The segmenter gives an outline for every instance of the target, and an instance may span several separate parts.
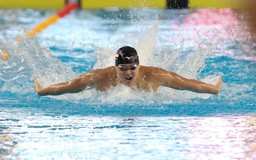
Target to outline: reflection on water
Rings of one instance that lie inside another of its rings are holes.
[[[171,158],[178,159],[210,159],[248,159],[256,159],[256,143],[255,139],[256,135],[256,118],[252,116],[234,116],[212,117],[116,117],[95,117],[61,116],[55,117],[36,114],[37,116],[20,112],[21,117],[16,113],[11,114],[7,113],[8,117],[17,117],[13,120],[7,119],[2,119],[1,127],[6,126],[4,133],[1,134],[1,156],[13,159],[17,158],[24,159],[52,159],[50,158],[78,159],[86,157],[93,159],[107,158],[111,159],[116,158],[120,158],[127,159],[132,158],[137,159],[145,157],[151,159],[153,157],[159,159]],[[22,116],[27,115],[25,120]]]
[[[13,139],[13,137],[8,134],[3,133],[3,130],[1,130],[0,135],[0,159],[10,159],[8,158],[12,159],[9,157],[17,157],[14,155],[16,155],[13,151],[17,145],[17,141]],[[0,123],[0,128],[4,128],[3,127]]]
[[[256,121],[255,117],[230,117],[227,119],[220,117],[214,117],[210,118],[199,118],[196,120],[186,124],[190,126],[188,128],[192,127],[189,135],[188,142],[189,146],[188,151],[191,155],[190,159],[196,159],[200,157],[199,159],[207,159],[207,157],[211,157],[213,159],[255,159],[256,155],[255,149],[256,145],[256,141],[255,139],[256,135],[256,131],[255,124],[256,126]]]
[[[243,129],[245,130],[241,133],[245,136],[243,137],[246,137],[244,141],[245,143],[245,157],[249,159],[256,159],[256,117],[252,116],[248,117],[247,116],[245,123],[246,121],[246,126],[248,129],[249,130]]]

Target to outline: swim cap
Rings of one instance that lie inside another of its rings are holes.
[[[115,65],[118,66],[120,64],[125,64],[136,63],[138,66],[139,62],[139,58],[137,54],[137,52],[134,48],[127,46],[125,46],[121,48],[116,52]]]

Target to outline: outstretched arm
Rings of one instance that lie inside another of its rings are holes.
[[[85,87],[92,85],[90,84],[92,83],[90,74],[82,74],[82,75],[68,82],[64,82],[48,86],[49,87],[42,87],[36,79],[34,81],[36,90],[38,94],[42,96],[49,95],[60,95],[66,93],[74,93],[79,92],[85,89]]]
[[[155,75],[158,76],[158,80],[160,81],[161,85],[175,89],[182,90],[189,90],[194,92],[203,93],[218,94],[220,91],[222,87],[222,78],[220,75],[219,77],[216,85],[208,84],[201,81],[196,80],[192,79],[188,79],[181,76],[173,72],[170,72],[162,69],[158,69],[158,73]]]
[[[115,85],[116,75],[116,70],[114,66],[106,68],[94,70],[88,73],[83,74],[80,76],[68,82],[64,82],[48,86],[49,87],[43,87],[39,84],[37,80],[34,80],[35,85],[37,93],[42,96],[47,95],[58,95],[66,93],[75,93],[80,92],[86,88],[87,87],[93,87],[96,89],[104,91],[105,90],[111,86]]]

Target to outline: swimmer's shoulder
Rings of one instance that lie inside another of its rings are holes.
[[[146,75],[151,75],[156,73],[160,73],[166,70],[163,69],[158,67],[150,66],[141,66],[140,64],[140,72]]]
[[[115,66],[112,66],[108,67],[99,69],[95,69],[88,73],[96,74],[94,73],[99,74],[105,74],[116,73],[116,71]]]
[[[150,66],[141,66],[140,69],[140,76],[144,78],[142,79],[147,79],[147,80],[159,82],[163,80],[166,76],[167,75],[175,75],[175,73],[170,71],[168,71],[162,68]]]
[[[111,78],[115,78],[117,76],[117,72],[116,71],[115,66],[109,66],[111,67],[107,67],[105,68],[92,70],[92,71],[87,74],[89,74],[94,77],[98,79]]]

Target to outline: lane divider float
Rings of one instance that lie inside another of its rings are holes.
[[[9,58],[10,54],[4,51],[0,50],[0,59],[1,59],[5,60]]]
[[[68,14],[72,11],[78,8],[79,7],[77,3],[71,3],[73,2],[69,3],[65,6],[65,7],[54,14],[45,19],[44,21],[40,23],[25,34],[25,36],[21,36],[17,38],[17,40],[21,40],[25,37],[28,38],[26,37],[30,38],[33,37],[49,26],[57,21],[61,18]]]
[[[33,37],[39,33],[40,33],[46,28],[52,24],[56,22],[61,18],[62,18],[70,13],[70,12],[79,8],[79,5],[76,3],[71,2],[66,5],[65,6],[65,7],[58,11],[54,14],[50,16],[36,26],[30,30],[24,35],[22,36],[20,36],[15,40],[19,41],[24,39],[25,38],[29,38]],[[5,51],[0,50],[0,59],[5,60],[9,58],[11,54]]]

